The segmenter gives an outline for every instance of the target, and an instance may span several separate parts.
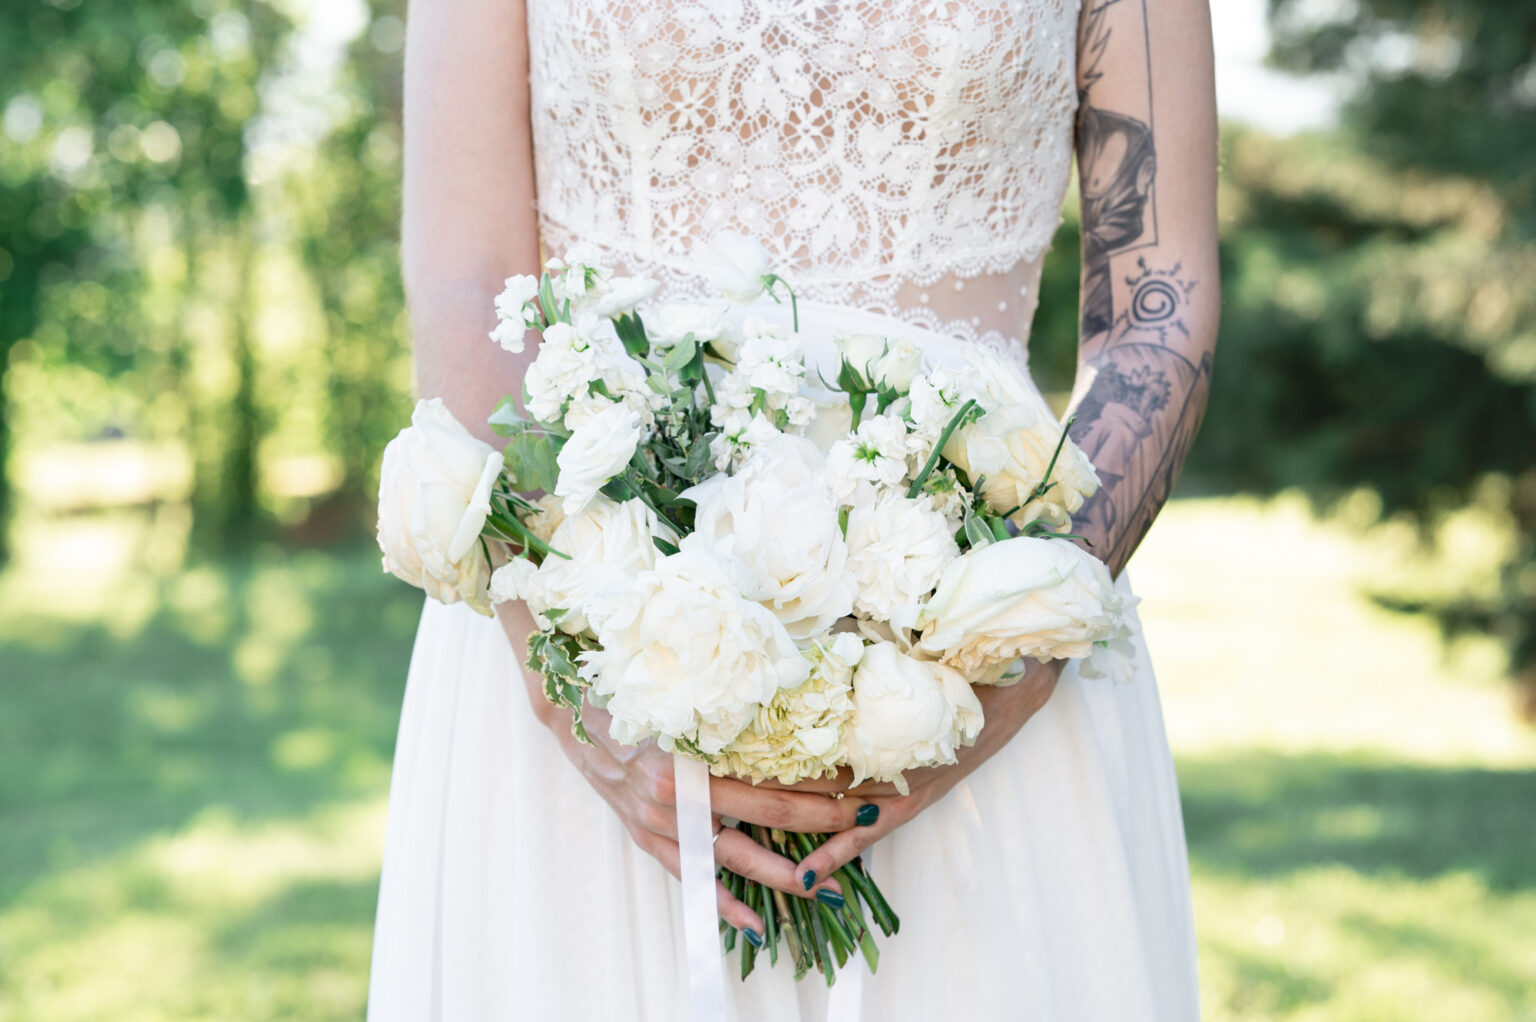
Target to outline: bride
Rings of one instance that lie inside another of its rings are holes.
[[[1212,57],[1206,0],[656,0],[414,0],[406,46],[403,259],[417,343],[418,389],[476,425],[528,365],[486,340],[500,281],[582,242],[616,270],[659,281],[659,298],[708,298],[701,247],[726,230],[760,238],[799,295],[807,334],[852,331],[906,338],[940,360],[980,345],[1022,364],[1041,271],[1076,153],[1083,249],[1080,357],[1072,436],[1095,463],[1103,485],[1072,523],[1118,574],[1173,487],[1207,398],[1218,310]],[[862,985],[862,1019],[1194,1020],[1199,1016],[1188,870],[1177,789],[1151,665],[1137,632],[1128,684],[1034,662],[1019,685],[982,691],[988,725],[956,765],[910,773],[910,795],[872,784],[845,793],[831,782],[785,789],[714,779],[712,808],[737,819],[836,836],[802,862],[787,861],[728,829],[714,845],[718,863],[797,897],[836,897],[823,878],[862,851],[905,924]],[[531,621],[522,605],[503,604],[499,621],[429,601],[410,665],[392,784],[368,1009],[372,1021],[685,1018],[687,995],[670,756],[608,741],[597,710],[587,716],[596,744],[583,746],[519,668]],[[742,1021],[828,1018],[828,990],[765,966],[727,990]],[[760,942],[764,922],[720,887],[718,913],[748,941]]]

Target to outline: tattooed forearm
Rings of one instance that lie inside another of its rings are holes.
[[[1086,537],[1094,553],[1119,572],[1168,497],[1196,433],[1209,389],[1212,355],[1208,335],[1191,300],[1199,286],[1159,241],[1157,223],[1157,139],[1153,127],[1150,65],[1155,56],[1147,41],[1146,0],[1095,0],[1084,10],[1080,42],[1080,106],[1078,132],[1083,259],[1080,376],[1072,437],[1096,465],[1102,486],[1073,519],[1073,531]],[[1101,83],[1111,65],[1122,77],[1114,100],[1101,96]],[[1129,74],[1146,83],[1145,90],[1125,88]]]

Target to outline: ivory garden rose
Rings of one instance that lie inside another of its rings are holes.
[[[490,613],[487,589],[490,566],[479,538],[490,510],[490,495],[503,466],[501,453],[470,434],[438,398],[418,401],[411,423],[386,446],[382,461],[377,536],[386,570],[446,604],[464,601],[481,613]]]

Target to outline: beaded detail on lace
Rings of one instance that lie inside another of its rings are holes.
[[[579,240],[596,245],[614,266],[658,279],[666,297],[706,297],[710,291],[688,258],[696,240],[730,229],[759,238],[802,298],[858,306],[1021,356],[1043,255],[1057,226],[1071,161],[1078,0],[812,2],[795,0],[542,0],[528,5],[533,121],[541,234],[553,255]]]

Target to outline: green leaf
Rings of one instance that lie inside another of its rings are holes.
[[[553,492],[558,476],[557,454],[560,441],[533,431],[525,430],[512,436],[503,453],[504,460],[512,477],[514,489],[526,492],[542,491]]]
[[[679,548],[675,545],[658,536],[654,536],[653,542],[657,549],[665,555],[672,555],[679,552]]]
[[[838,509],[838,524],[842,535],[845,540],[847,536],[848,524],[851,509],[845,506]]]
[[[717,433],[711,432],[698,437],[688,452],[683,475],[688,479],[698,481],[711,464],[711,454],[710,445]]]
[[[515,400],[511,395],[507,395],[500,401],[486,421],[499,436],[510,437],[520,430],[528,427],[532,423],[518,409]]]
[[[638,312],[631,311],[620,316],[614,320],[616,331],[627,353],[633,357],[642,357],[648,354],[650,345]]]
[[[670,374],[677,374],[693,360],[698,350],[697,344],[692,333],[689,333],[667,353],[662,363],[664,371]]]

